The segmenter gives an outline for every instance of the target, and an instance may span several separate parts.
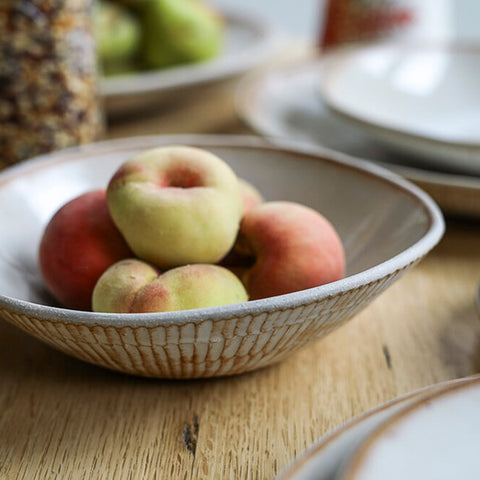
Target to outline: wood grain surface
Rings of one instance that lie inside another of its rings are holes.
[[[75,360],[52,349],[5,322],[0,321],[0,478],[7,480],[80,479],[272,479],[314,440],[357,414],[406,392],[444,380],[462,377],[480,372],[480,321],[475,301],[477,285],[480,279],[480,224],[449,219],[445,238],[429,255],[350,322],[324,339],[275,366],[241,376],[197,381],[165,381],[144,379],[118,374]],[[249,133],[235,117],[233,105],[233,81],[186,95],[182,104],[163,106],[141,116],[109,122],[107,138],[164,133]]]

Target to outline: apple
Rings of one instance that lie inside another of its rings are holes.
[[[94,190],[83,194],[64,204],[53,216],[48,223],[43,233],[39,248],[39,267],[47,287],[54,297],[65,307],[74,309],[91,310],[91,298],[93,290],[98,279],[109,266],[124,258],[132,256],[132,252],[111,219],[104,190]]]
[[[247,301],[248,295],[241,281],[230,271],[220,266],[208,264],[196,264],[177,267],[162,273],[148,263],[138,259],[127,259],[118,262],[105,271],[98,281],[93,293],[92,300],[93,310],[97,312],[116,313],[141,313],[162,312],[193,309],[225,305]]]
[[[107,200],[113,220],[136,256],[163,269],[194,263],[217,263],[231,248],[237,235],[242,213],[242,199],[238,180],[232,169],[222,160],[206,150],[184,146],[158,147],[142,153],[127,161],[115,172],[107,187]]]
[[[246,212],[242,219],[239,235],[235,247],[235,263],[232,269],[242,279],[251,300],[286,294],[321,285],[341,279],[344,275],[345,265],[345,256],[341,240],[331,223],[322,215],[314,209],[297,203],[284,201],[273,201],[263,203]]]

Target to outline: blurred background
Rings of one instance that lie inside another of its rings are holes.
[[[229,7],[241,9],[247,9],[252,12],[257,12],[272,23],[280,30],[290,35],[308,40],[315,40],[319,29],[324,8],[324,0],[300,0],[296,1],[286,0],[281,1],[275,0],[212,0],[212,3],[220,7]]]

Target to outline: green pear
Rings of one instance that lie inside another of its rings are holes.
[[[143,45],[141,56],[147,68],[155,69],[177,64],[204,61],[214,57],[220,52],[223,36],[223,22],[219,14],[208,5],[198,0],[146,0],[139,7],[138,11],[141,19],[143,30]]]
[[[101,70],[103,74],[108,75],[123,73],[136,69],[135,60],[139,47],[141,38],[141,26],[137,17],[124,7],[105,0],[100,0],[95,5],[93,16],[93,26],[97,47],[97,54]]]

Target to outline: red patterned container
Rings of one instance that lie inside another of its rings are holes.
[[[385,39],[421,42],[431,42],[460,41],[464,43],[478,44],[480,40],[480,31],[478,27],[480,19],[480,1],[476,0],[325,0],[325,8],[323,12],[322,27],[318,40],[319,47],[326,48],[340,44],[351,42]]]

